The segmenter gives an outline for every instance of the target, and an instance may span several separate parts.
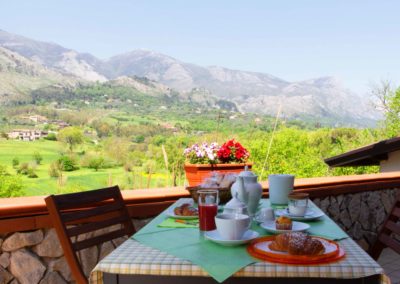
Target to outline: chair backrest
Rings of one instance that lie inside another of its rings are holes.
[[[378,259],[382,251],[386,247],[388,247],[400,254],[400,197],[400,193],[399,193],[396,200],[394,205],[391,211],[387,217],[378,235],[377,240],[370,250],[369,253],[374,259]]]
[[[45,198],[46,204],[51,218],[73,276],[78,284],[84,283],[88,282],[77,256],[77,252],[83,249],[101,244],[108,241],[127,235],[129,236],[135,233],[135,229],[130,218],[118,186],[76,193],[56,195],[51,195]],[[122,225],[111,231],[101,230],[116,224]],[[84,238],[78,238],[80,234],[88,234]],[[87,233],[95,232],[93,235]]]

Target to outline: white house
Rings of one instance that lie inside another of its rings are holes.
[[[11,139],[16,139],[24,141],[34,141],[39,139],[48,135],[48,132],[46,131],[30,129],[17,129],[8,133],[8,137]]]

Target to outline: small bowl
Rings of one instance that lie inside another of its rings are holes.
[[[199,202],[198,201],[198,195],[197,191],[200,190],[216,190],[220,191],[218,192],[220,203],[224,204],[228,202],[232,197],[230,188],[207,188],[196,186],[192,187],[186,187],[186,190],[188,190],[195,203]]]

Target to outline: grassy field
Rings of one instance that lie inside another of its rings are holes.
[[[58,158],[65,149],[63,145],[55,141],[49,141],[43,140],[31,142],[12,140],[0,140],[0,164],[6,166],[9,172],[15,173],[15,169],[12,168],[12,161],[15,157],[19,159],[20,164],[26,162],[28,163],[34,161],[33,156],[33,152],[39,152],[43,159],[40,165],[37,166],[35,171],[39,178],[29,178],[25,176],[21,176],[23,180],[25,195],[29,196],[38,195],[86,190],[104,187],[111,185],[117,184],[123,189],[142,188],[146,188],[148,183],[148,175],[142,172],[140,168],[135,169],[135,174],[125,172],[122,167],[118,167],[96,171],[92,169],[84,168],[80,167],[80,169],[72,172],[63,172],[63,185],[60,186],[60,179],[56,178],[51,178],[48,173],[49,165]],[[150,181],[150,187],[162,187],[166,186],[167,173],[158,173],[152,175]]]

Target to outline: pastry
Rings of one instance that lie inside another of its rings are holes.
[[[288,233],[277,235],[272,243],[270,243],[269,248],[276,251],[283,251],[287,252],[292,255],[311,255],[309,256],[318,255],[324,253],[325,249],[322,243],[318,239],[310,237],[304,233],[298,232]]]
[[[178,216],[197,216],[198,214],[198,210],[192,206],[188,203],[185,203],[180,206],[174,208],[174,214]]]
[[[292,228],[292,220],[290,218],[283,216],[281,216],[277,218],[275,222],[277,231],[278,230],[291,230]]]

